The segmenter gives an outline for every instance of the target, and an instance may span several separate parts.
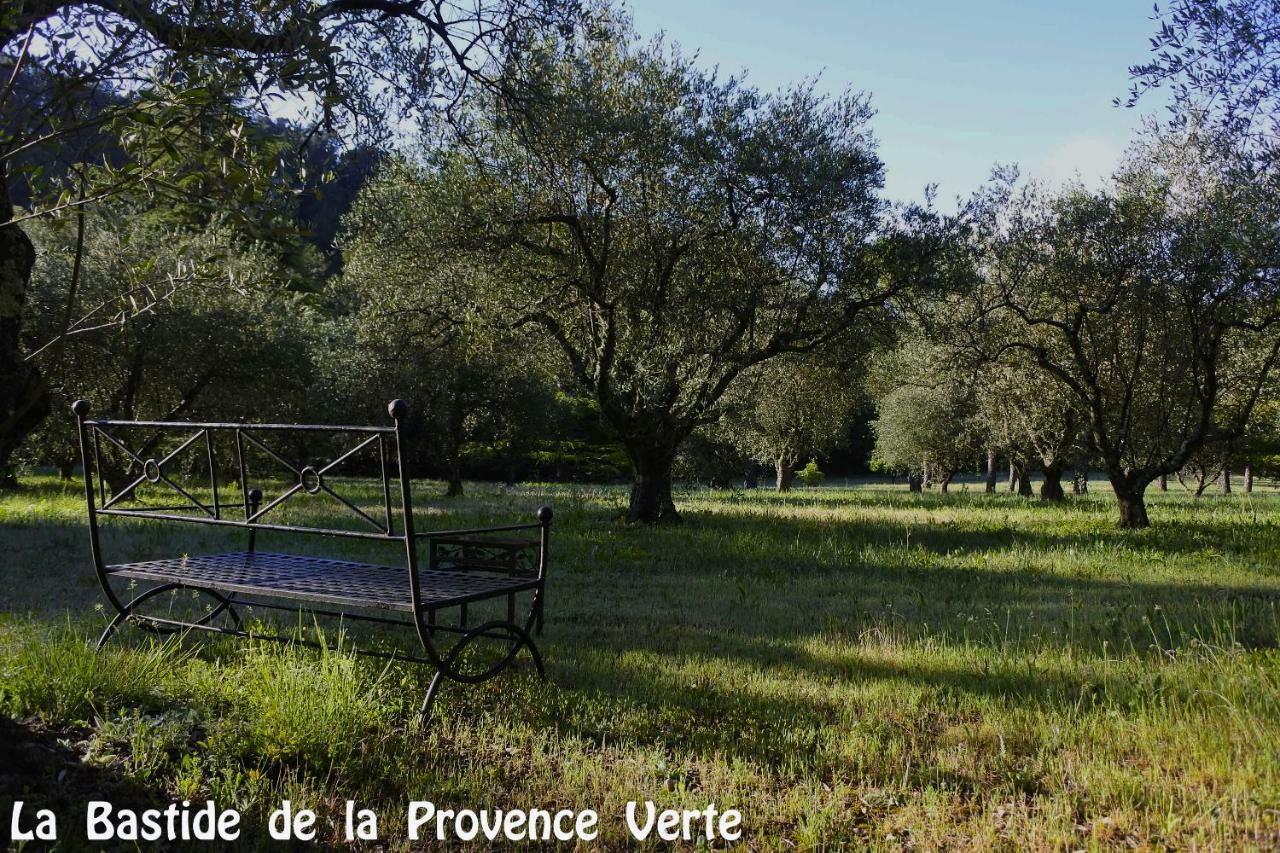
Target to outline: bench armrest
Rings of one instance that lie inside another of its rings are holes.
[[[545,551],[552,514],[549,506],[538,509],[538,523],[430,532],[415,535],[429,541],[428,566],[432,569],[495,572],[518,577],[541,578],[546,564]],[[541,531],[540,537],[517,537],[500,535],[533,530]]]

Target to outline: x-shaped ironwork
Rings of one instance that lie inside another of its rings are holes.
[[[247,428],[236,429],[237,449],[241,463],[242,476],[248,476],[244,463],[243,442],[248,441],[296,476],[298,481],[271,501],[254,510],[246,506],[246,521],[255,522],[299,492],[316,495],[322,492],[329,495],[380,532],[394,535],[389,493],[385,487],[386,481],[385,466],[386,462],[385,449],[382,435],[373,435],[345,452],[320,469],[308,464],[297,464],[255,436]],[[384,498],[386,513],[384,522],[379,522],[363,510],[331,489],[325,480],[325,476],[356,454],[376,443],[379,461],[383,468]]]
[[[139,466],[141,473],[137,478],[103,502],[101,509],[108,509],[133,493],[136,488],[144,482],[153,484],[164,483],[211,517],[218,517],[216,509],[204,503],[173,481],[164,471],[164,467],[200,438],[208,436],[207,429],[199,429],[173,450],[161,459],[150,457],[144,459],[111,433],[99,427],[94,426],[96,433],[121,450]]]

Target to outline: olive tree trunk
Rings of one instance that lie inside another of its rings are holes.
[[[1231,469],[1229,465],[1224,465],[1220,475],[1219,485],[1221,494],[1228,495],[1232,493],[1231,473]]]
[[[647,524],[678,523],[680,519],[672,497],[672,474],[677,444],[663,441],[629,446],[628,454],[632,462],[634,474],[628,509],[625,517],[627,521]]]
[[[1088,479],[1089,473],[1087,467],[1077,467],[1074,472],[1072,483],[1073,493],[1077,495],[1081,495],[1088,494]]]
[[[1019,496],[1028,498],[1032,497],[1034,493],[1030,475],[1026,470],[1020,472],[1018,480],[1018,492]]]
[[[1254,479],[1252,469],[1250,465],[1245,465],[1243,469],[1243,491],[1246,493],[1252,493],[1254,484]]]
[[[455,454],[450,459],[448,463],[448,477],[445,497],[460,497],[464,495],[464,487],[461,468],[461,462],[459,456]]]
[[[1021,497],[1033,497],[1033,490],[1029,473],[1025,465],[1020,462],[1011,462],[1010,474],[1011,480],[1011,491],[1015,490]]]
[[[1057,502],[1065,499],[1065,494],[1061,482],[1064,465],[1059,463],[1042,466],[1042,470],[1044,478],[1040,488],[1040,499],[1044,501]]]
[[[1150,527],[1150,523],[1145,502],[1145,490],[1154,477],[1137,472],[1127,472],[1120,470],[1109,470],[1109,478],[1116,496],[1119,515],[1118,526],[1123,529],[1138,529]]]
[[[0,489],[17,486],[11,464],[12,456],[25,439],[47,417],[50,407],[49,393],[41,373],[33,363],[25,361],[21,349],[21,330],[28,286],[35,259],[34,247],[27,235],[12,219],[13,210],[9,201],[6,176],[0,171],[0,225]]]
[[[1140,529],[1149,527],[1150,523],[1145,504],[1144,496],[1142,492],[1117,494],[1118,507],[1120,516],[1119,521],[1119,527],[1125,529]]]
[[[795,463],[789,461],[781,457],[775,460],[776,484],[776,492],[785,492],[790,491],[794,480],[795,470]]]
[[[997,481],[997,455],[995,449],[988,449],[984,488],[986,493],[995,493]]]

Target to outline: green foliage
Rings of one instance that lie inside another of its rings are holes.
[[[721,424],[697,430],[681,445],[674,467],[675,476],[680,479],[708,485],[713,488],[727,489],[749,469],[754,470],[757,464],[724,438]]]
[[[82,210],[107,199],[144,195],[173,220],[209,220],[216,214],[252,240],[272,239],[284,254],[295,230],[291,193],[314,185],[276,134],[263,133],[273,114],[286,112],[304,127],[302,144],[320,129],[385,140],[384,132],[411,115],[434,111],[436,95],[461,97],[470,82],[481,78],[508,95],[518,82],[491,80],[509,51],[548,28],[554,32],[578,18],[579,4],[554,0],[477,0],[461,13],[446,4],[331,3],[318,6],[306,0],[267,0],[249,5],[233,0],[188,4],[182,9],[147,0],[120,4],[89,2],[6,4],[0,23],[0,64],[7,70],[0,94],[0,296],[0,486],[12,486],[11,455],[48,415],[50,398],[39,364],[31,363],[21,341],[33,254],[21,223]],[[113,298],[127,299],[134,295],[123,288]],[[16,209],[19,197],[30,209]]]
[[[66,465],[79,454],[71,421],[63,415],[73,399],[89,398],[100,415],[124,417],[224,417],[285,418],[298,411],[309,384],[313,317],[303,298],[290,292],[290,283],[318,269],[320,259],[304,251],[283,258],[273,245],[260,244],[217,216],[193,227],[162,212],[119,200],[85,217],[82,242],[75,222],[32,222],[30,229],[41,254],[33,274],[32,321],[25,329],[29,349],[43,348],[43,366],[59,415],[47,421],[23,450],[27,460]]]
[[[1262,158],[1274,158],[1280,109],[1280,60],[1276,57],[1280,35],[1280,14],[1274,5],[1243,0],[1175,0],[1155,9],[1159,26],[1150,41],[1151,59],[1129,68],[1134,81],[1127,105],[1134,106],[1148,92],[1164,88],[1172,101],[1170,124],[1177,129],[1209,120],[1219,130],[1249,146]]]
[[[624,451],[615,444],[595,444],[579,439],[548,439],[535,442],[528,454],[529,460],[545,478],[555,482],[583,479],[595,481],[617,479],[625,476],[630,467]]]
[[[978,416],[978,401],[972,374],[962,369],[945,348],[921,339],[909,339],[894,350],[880,354],[873,360],[867,387],[877,404],[877,418],[871,423],[876,440],[872,458],[874,466],[892,471],[927,472],[930,478],[945,485],[957,473],[970,465],[985,448],[983,424]]]
[[[555,405],[549,372],[536,339],[483,314],[477,307],[495,285],[488,271],[466,262],[443,259],[424,267],[419,245],[430,211],[419,204],[415,169],[403,162],[391,162],[361,195],[346,223],[344,274],[328,295],[344,313],[335,322],[332,386],[338,398],[366,401],[357,408],[361,417],[375,416],[380,401],[401,396],[414,402],[408,427],[413,446],[426,449],[447,473],[453,492],[461,488],[461,467],[467,447],[503,448],[509,465],[521,465],[537,442],[548,439],[536,426]],[[414,461],[426,461],[420,451]]]
[[[825,479],[825,475],[819,468],[816,460],[812,460],[803,468],[796,472],[796,479],[804,485],[810,487],[817,487],[821,485]]]
[[[770,95],[699,70],[691,59],[661,44],[644,45],[625,23],[615,22],[512,58],[515,75],[539,87],[542,97],[536,114],[513,110],[503,101],[484,100],[471,112],[466,151],[447,151],[419,170],[416,191],[394,209],[413,212],[400,234],[422,268],[467,267],[489,284],[476,292],[478,308],[509,327],[537,329],[581,392],[592,397],[638,471],[633,518],[653,521],[675,516],[668,491],[676,449],[695,427],[711,418],[732,382],[750,367],[786,352],[805,350],[887,316],[889,300],[928,279],[940,226],[920,210],[894,216],[877,194],[883,172],[867,127],[871,112],[865,97],[851,93],[827,99],[809,84]]]
[[[859,397],[857,386],[848,372],[835,365],[834,353],[828,351],[815,354],[780,356],[749,370],[736,380],[725,400],[726,413],[713,429],[714,435],[731,444],[749,458],[775,467],[779,476],[779,486],[785,488],[795,467],[804,456],[827,451],[847,439],[850,417]]]
[[[0,22],[0,48],[19,85],[6,87],[0,106],[0,138],[6,180],[28,185],[38,211],[59,210],[80,195],[93,198],[140,190],[187,204],[239,202],[248,206],[273,192],[274,165],[263,169],[254,132],[283,112],[305,127],[375,138],[396,118],[430,108],[435,96],[457,97],[469,82],[497,70],[486,62],[546,28],[561,26],[577,17],[577,3],[480,0],[460,17],[439,6],[392,8],[377,4],[314,6],[302,0],[267,0],[252,6],[217,0],[188,8],[179,16],[159,2],[143,2],[107,8],[88,2],[13,7]],[[276,151],[277,167],[291,155]],[[22,157],[34,148],[45,156]]]

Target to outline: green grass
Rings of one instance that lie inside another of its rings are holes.
[[[524,518],[542,501],[556,506],[545,652],[550,680],[538,682],[528,665],[476,688],[446,687],[427,732],[412,723],[430,672],[349,654],[351,643],[390,643],[390,638],[352,631],[333,652],[213,639],[158,645],[128,630],[97,658],[88,643],[108,618],[90,569],[79,489],[36,478],[24,492],[1,497],[0,712],[65,734],[69,752],[160,799],[210,797],[244,810],[250,827],[282,798],[337,816],[346,798],[378,810],[385,839],[402,839],[409,798],[480,808],[561,806],[599,810],[606,844],[627,844],[622,812],[628,799],[741,808],[750,846],[761,850],[812,846],[1074,848],[1121,846],[1243,848],[1280,846],[1280,493],[1190,498],[1178,491],[1152,497],[1153,530],[1117,532],[1110,497],[1102,488],[1061,508],[971,490],[915,497],[898,488],[823,488],[790,495],[693,491],[679,498],[688,523],[672,529],[635,529],[614,521],[626,495],[618,488],[470,485],[467,499],[441,500],[438,484],[423,483],[417,498],[424,521],[440,528]],[[109,560],[211,550],[235,543],[224,531],[144,522],[116,522],[103,534]],[[303,540],[308,551],[325,554],[330,542]],[[361,546],[341,553],[377,557]],[[297,512],[320,519],[320,505]]]

